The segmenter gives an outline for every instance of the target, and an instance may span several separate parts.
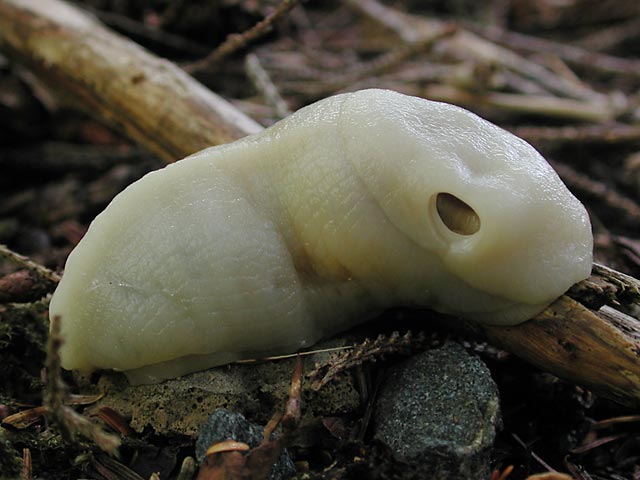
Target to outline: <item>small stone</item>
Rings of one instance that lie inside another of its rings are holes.
[[[416,465],[432,479],[467,479],[488,478],[491,450],[500,421],[498,392],[489,371],[480,359],[467,353],[461,346],[455,343],[447,343],[441,348],[424,352],[390,368],[380,389],[374,412],[374,436],[389,446],[398,459]]]
[[[245,443],[254,448],[260,445],[263,437],[263,428],[248,421],[242,414],[232,413],[220,407],[214,411],[202,426],[196,442],[196,457],[201,464],[205,459],[206,452],[211,445],[226,440],[233,440]],[[269,480],[277,480],[289,478],[297,472],[291,459],[285,450],[274,464],[268,477]]]

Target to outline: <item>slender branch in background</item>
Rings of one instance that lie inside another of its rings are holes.
[[[629,59],[598,53],[590,50],[527,35],[506,30],[495,26],[466,25],[471,30],[492,41],[513,48],[538,53],[550,53],[570,63],[602,72],[616,74],[640,76],[640,60]],[[637,19],[635,24],[640,25]]]
[[[640,125],[629,125],[617,123],[615,124],[566,126],[559,127],[517,126],[507,128],[514,134],[532,143],[543,142],[557,143],[559,144],[572,142],[590,144],[596,143],[613,144],[640,142]]]
[[[541,116],[562,118],[577,121],[600,122],[609,121],[615,116],[615,112],[602,105],[572,99],[553,96],[538,96],[496,92],[492,91],[477,93],[455,87],[450,85],[435,84],[425,87],[424,96],[429,99],[442,101],[475,108],[489,107],[493,109]]]
[[[270,32],[273,28],[273,24],[301,2],[301,0],[282,0],[269,15],[248,30],[240,34],[230,34],[225,41],[210,54],[206,57],[196,62],[184,66],[185,70],[190,73],[194,73],[211,68],[221,60],[233,53],[245,47],[251,42]]]
[[[629,225],[636,225],[640,224],[640,207],[636,202],[612,189],[602,182],[595,180],[563,163],[551,162],[554,168],[566,184],[574,190],[586,195],[596,198],[603,204],[615,211],[619,212]]]
[[[349,71],[342,75],[332,76],[325,79],[335,86],[346,87],[360,80],[383,73],[400,64],[419,53],[423,53],[429,51],[438,41],[451,36],[457,32],[456,25],[444,23],[427,35],[423,35],[420,39],[408,44],[403,45],[384,54],[369,62],[360,64]]]
[[[575,42],[586,50],[603,52],[612,49],[626,42],[636,41],[640,36],[640,18],[636,16],[625,21],[607,27],[603,27]],[[640,74],[637,70],[635,74]]]
[[[522,76],[536,81],[546,89],[565,97],[587,101],[605,109],[610,101],[607,97],[585,86],[576,85],[575,82],[562,77],[545,67],[529,60],[508,49],[491,42],[463,28],[459,28],[457,35],[452,36],[443,48],[449,55],[464,61],[484,62],[488,65],[496,65],[515,72]],[[350,5],[373,20],[385,26],[393,31],[408,44],[414,42],[422,37],[424,31],[431,31],[444,23],[440,21],[403,13],[381,4],[378,0],[347,0]]]
[[[121,131],[168,162],[174,161],[209,146],[228,142],[262,130],[259,125],[228,102],[203,86],[174,64],[153,55],[135,43],[101,25],[94,17],[68,3],[58,0],[42,0],[26,2],[19,0],[0,0],[0,49],[12,60],[29,68],[39,81],[55,92],[57,96],[101,121]]]
[[[426,26],[425,22],[433,22],[429,20],[420,19],[420,23],[416,24],[412,23],[410,14],[405,14],[395,9],[382,4],[376,0],[345,0],[348,4],[373,20],[383,25],[397,34],[401,39],[407,43],[413,43],[419,40],[422,36],[422,31]],[[437,21],[432,23],[438,23]]]
[[[26,269],[46,281],[54,283],[58,283],[61,277],[53,271],[39,264],[24,256],[14,252],[4,245],[0,244],[0,259],[3,258],[12,262]]]
[[[278,117],[283,118],[289,115],[291,112],[286,102],[280,94],[276,86],[271,79],[266,71],[262,66],[258,57],[255,54],[251,53],[245,57],[245,68],[249,78],[258,92],[260,92],[268,104],[274,108]]]
[[[120,14],[93,9],[89,10],[96,15],[99,19],[107,25],[134,38],[142,39],[170,50],[195,57],[206,55],[209,50],[201,44],[190,41],[184,37],[173,34],[167,31],[152,27],[144,23]]]

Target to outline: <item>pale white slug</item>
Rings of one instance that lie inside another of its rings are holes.
[[[62,365],[68,369],[108,368],[126,371],[133,383],[155,381],[243,358],[295,351],[331,334],[368,319],[373,313],[394,305],[420,306],[478,321],[512,325],[532,317],[577,281],[589,276],[592,259],[592,237],[587,212],[535,149],[522,140],[459,107],[382,90],[367,90],[327,98],[303,109],[262,132],[227,145],[210,148],[149,174],[126,189],[93,221],[86,235],[68,258],[65,273],[51,301],[50,314],[62,316]]]

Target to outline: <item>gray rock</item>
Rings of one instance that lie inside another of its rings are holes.
[[[258,446],[261,442],[263,437],[263,428],[248,421],[243,415],[236,413],[231,413],[221,408],[214,411],[202,426],[196,442],[196,456],[201,463],[205,460],[206,451],[212,444],[229,439],[245,443],[253,448]],[[271,469],[268,480],[277,480],[289,478],[297,472],[291,459],[285,449]]]
[[[491,449],[500,420],[498,391],[487,368],[478,358],[469,354],[457,343],[447,343],[443,347],[417,355],[389,369],[381,386],[374,413],[374,436],[389,446],[398,459],[416,465],[432,479],[469,479],[488,478]]]

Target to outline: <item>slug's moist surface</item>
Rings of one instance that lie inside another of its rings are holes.
[[[126,371],[134,382],[155,381],[247,357],[294,351],[310,345],[325,335],[349,328],[385,308],[398,305],[426,307],[476,321],[512,325],[532,317],[577,281],[589,276],[592,260],[592,236],[587,213],[537,151],[524,141],[461,108],[383,90],[366,90],[330,97],[305,108],[260,133],[231,144],[210,148],[149,174],[120,193],[96,219],[67,261],[66,270],[51,302],[51,315],[61,315],[64,343],[61,353],[65,369],[111,368]]]

